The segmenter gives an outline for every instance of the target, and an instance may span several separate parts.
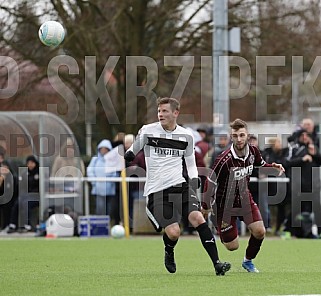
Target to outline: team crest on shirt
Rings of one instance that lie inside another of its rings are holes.
[[[255,160],[255,156],[253,155],[252,154],[249,158],[250,165],[251,164],[253,164]]]

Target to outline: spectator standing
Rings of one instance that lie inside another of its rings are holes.
[[[31,210],[34,208],[39,206],[39,163],[37,159],[34,155],[31,155],[26,158],[26,164],[27,168],[22,168],[22,172],[20,176],[20,169],[19,172],[19,196],[11,210],[10,222],[9,227],[7,233],[11,233],[17,231],[18,226],[22,232],[32,231],[35,230],[35,226],[31,225]]]
[[[87,168],[87,177],[117,177],[117,163],[116,163],[119,158],[119,154],[117,148],[113,148],[111,143],[108,139],[104,139],[98,144],[97,149],[97,155],[92,158]],[[91,182],[92,188],[91,194],[95,196],[96,200],[96,215],[110,215],[113,224],[119,224],[119,196],[116,196],[116,186],[115,182],[109,181],[98,182],[98,181]]]
[[[292,185],[292,214],[288,220],[288,228],[292,226],[294,222],[293,217],[295,219],[299,214],[305,212],[314,214],[315,221],[318,227],[318,233],[321,234],[321,220],[320,189],[320,174],[321,156],[316,145],[315,145],[311,136],[304,128],[296,132],[296,144],[289,147],[288,165],[291,169]],[[297,231],[299,227],[295,227],[290,229],[293,234],[298,236]]]

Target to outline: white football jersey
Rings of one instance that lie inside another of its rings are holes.
[[[133,144],[128,150],[130,150],[136,155],[143,147],[144,149],[146,168],[146,180],[144,193],[145,197],[152,193],[157,192],[186,181],[183,176],[183,156],[185,160],[189,178],[194,178],[198,177],[198,173],[195,160],[194,147],[194,139],[192,133],[188,130],[178,125],[172,132],[164,130],[160,123],[156,122],[151,124],[145,125],[141,128]]]

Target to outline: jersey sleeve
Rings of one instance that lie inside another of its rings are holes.
[[[254,150],[255,159],[254,164],[255,167],[272,167],[272,164],[266,162],[263,158],[260,151],[257,147],[253,146],[252,147]]]
[[[139,131],[134,142],[133,143],[127,150],[127,151],[131,151],[136,155],[144,146],[147,142],[146,127],[147,126],[143,126]]]
[[[185,159],[188,175],[188,176],[190,179],[199,177],[198,176],[198,172],[195,159],[195,149],[194,140],[193,136],[188,134],[187,137],[187,145],[184,157]]]

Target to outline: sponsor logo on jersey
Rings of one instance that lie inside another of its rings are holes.
[[[225,232],[233,228],[233,226],[223,221],[222,220],[221,227],[221,232]]]
[[[180,154],[180,150],[175,149],[163,148],[154,147],[154,152],[160,156],[174,156],[178,157],[183,156]]]
[[[237,168],[234,170],[233,168],[234,179],[236,180],[240,180],[246,177],[247,176],[251,175],[254,167],[255,166],[251,165],[246,167]]]
[[[156,147],[158,145],[158,141],[160,140],[156,139],[158,140],[154,139],[150,140],[155,144]]]

